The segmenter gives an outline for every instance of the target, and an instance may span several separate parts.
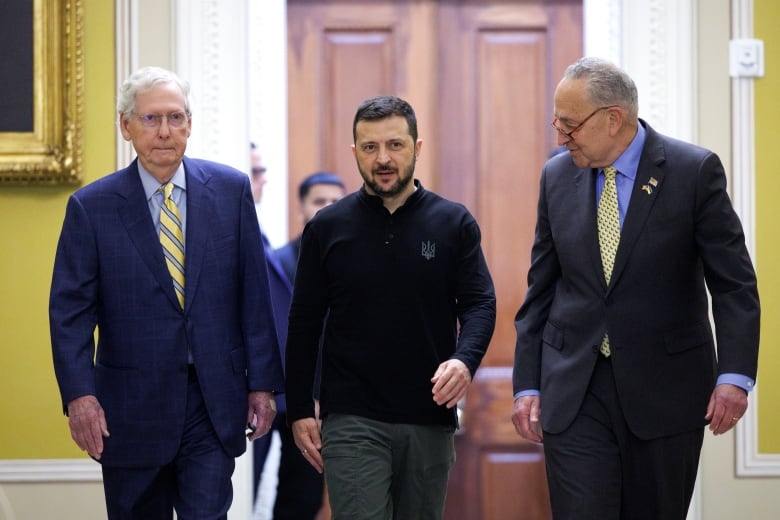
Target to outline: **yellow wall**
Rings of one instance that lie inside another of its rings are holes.
[[[14,187],[0,186],[0,235],[2,242],[0,253],[0,347],[2,354],[0,365],[0,459],[74,458],[84,456],[71,441],[66,420],[63,416],[52,366],[48,326],[48,297],[54,254],[68,196],[77,187],[24,186]],[[115,101],[114,17],[113,2],[104,0],[82,0],[84,28],[83,54],[85,79],[84,164],[84,184],[113,171],[115,164],[115,140],[114,107]]]
[[[780,34],[777,30],[777,22],[780,18],[780,4],[775,0],[756,0],[754,6],[754,33],[756,38],[764,40],[765,60],[765,76],[757,80],[755,88],[756,140],[756,263],[762,308],[760,365],[758,379],[759,439],[759,452],[780,454],[780,409],[777,404],[780,393],[780,351],[777,347],[780,340],[780,254],[780,242],[777,229],[780,222],[778,207],[780,200],[780,177],[777,170],[777,149],[780,136],[780,101],[776,95],[780,90]]]

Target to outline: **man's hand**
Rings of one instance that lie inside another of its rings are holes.
[[[315,418],[311,417],[295,420],[290,427],[292,431],[296,445],[308,462],[321,474],[324,472],[324,462],[321,454],[322,444],[318,422]]]
[[[72,438],[78,446],[96,460],[100,460],[103,450],[103,437],[110,437],[104,412],[96,397],[92,395],[86,395],[75,399],[68,403],[68,411],[69,425]]]
[[[512,421],[518,434],[530,441],[540,443],[543,437],[541,427],[539,422],[540,410],[540,400],[539,396],[531,395],[517,398],[514,402],[514,407],[512,415]]]
[[[472,379],[470,371],[466,365],[461,361],[456,359],[450,359],[440,364],[431,380],[433,384],[432,392],[434,401],[439,405],[446,404],[446,408],[453,408],[465,395],[468,387]]]
[[[247,425],[251,425],[254,429],[247,437],[251,442],[266,434],[270,429],[276,414],[276,403],[272,392],[262,391],[254,391],[249,393],[248,402],[248,408]]]
[[[744,414],[747,408],[747,394],[745,390],[736,386],[724,383],[716,386],[712,393],[707,409],[705,419],[710,421],[709,429],[716,435],[723,434],[735,426],[738,421]]]

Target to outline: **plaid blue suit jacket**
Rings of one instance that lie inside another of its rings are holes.
[[[283,391],[283,375],[271,307],[264,251],[247,175],[224,165],[185,157],[183,162],[187,179],[186,284],[184,310],[177,302],[139,176],[137,162],[76,191],[69,199],[56,254],[50,297],[50,327],[55,371],[64,408],[76,397],[95,394],[105,410],[110,436],[104,440],[103,464],[129,467],[160,465],[173,459],[183,433],[188,374],[188,349],[192,355],[209,417],[226,452],[236,457],[245,451],[245,429],[249,390]],[[98,344],[95,352],[94,335],[97,327]]]

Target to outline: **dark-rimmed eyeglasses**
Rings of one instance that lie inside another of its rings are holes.
[[[575,139],[574,138],[573,134],[582,128],[587,122],[591,118],[599,112],[608,109],[617,107],[619,105],[613,105],[609,106],[600,107],[596,109],[571,130],[567,131],[557,125],[559,118],[555,117],[550,125],[562,135],[571,140]]]
[[[165,115],[166,114],[145,114],[137,116],[138,119],[144,127],[151,129],[159,128],[161,125],[164,118],[171,129],[180,129],[184,127],[188,120],[188,115],[184,112],[176,112]]]

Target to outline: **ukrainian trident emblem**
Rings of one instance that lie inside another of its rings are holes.
[[[425,242],[422,242],[422,249],[421,254],[426,260],[430,260],[435,257],[436,246],[435,242],[432,243],[429,241]]]

